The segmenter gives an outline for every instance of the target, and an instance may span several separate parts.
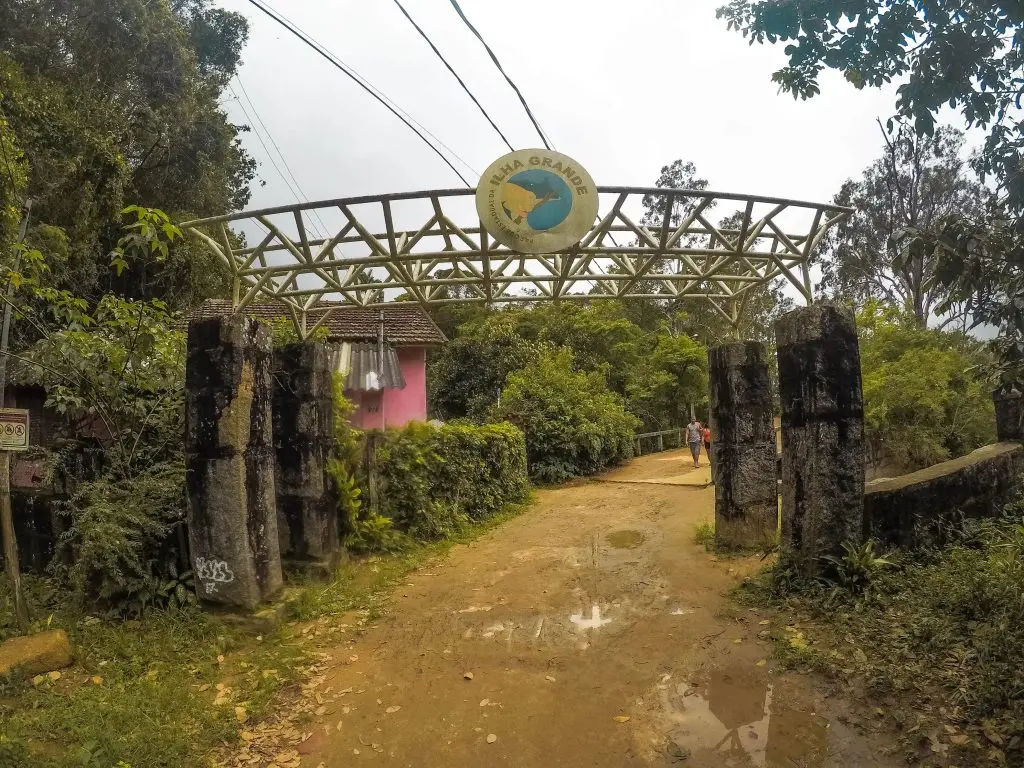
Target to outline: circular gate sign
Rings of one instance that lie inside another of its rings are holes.
[[[599,204],[596,186],[588,172],[570,157],[553,151],[541,149],[527,149],[513,152],[502,157],[489,166],[479,182],[476,194],[477,211],[484,228],[495,240],[513,250],[523,253],[549,253],[562,250],[579,242],[594,224]]]

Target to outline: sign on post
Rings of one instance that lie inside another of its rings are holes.
[[[26,451],[29,444],[29,411],[22,409],[1,408],[0,413],[0,450],[9,451]]]
[[[593,225],[598,212],[598,193],[593,180],[584,168],[570,157],[550,150],[529,149],[511,152],[490,165],[479,181],[476,196],[477,211],[484,228],[501,244],[520,253],[553,253],[577,244]]]

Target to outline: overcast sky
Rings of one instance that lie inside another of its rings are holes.
[[[780,94],[769,76],[785,62],[781,46],[752,46],[715,17],[715,8],[725,0],[518,0],[514,3],[462,0],[462,7],[493,48],[526,97],[555,147],[586,166],[599,185],[652,185],[662,166],[677,158],[693,161],[712,189],[825,201],[880,153],[882,141],[875,117],[888,117],[894,101],[892,89],[858,91],[831,72],[822,78],[822,95],[805,103]],[[338,71],[245,0],[220,0],[220,4],[251,19],[251,33],[240,74],[242,84],[308,197],[315,200],[379,193],[462,186],[451,170],[392,115]],[[389,96],[479,172],[508,150],[391,0],[267,0],[271,6],[296,23]],[[403,0],[403,4],[454,65],[517,149],[540,144],[517,99],[446,0]],[[266,187],[254,187],[252,207],[295,201],[252,133],[244,143],[260,163],[259,175]],[[250,122],[231,100],[225,106],[235,120]]]

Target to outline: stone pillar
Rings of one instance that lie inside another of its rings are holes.
[[[711,468],[715,487],[715,537],[717,547],[725,549],[759,548],[775,542],[778,526],[778,494],[775,469],[776,455],[772,396],[765,347],[757,342],[737,342],[714,347],[709,352],[712,452]]]
[[[993,400],[995,407],[997,438],[999,442],[1024,442],[1024,403],[1021,392],[1015,388],[1008,391],[999,389],[993,392]]]
[[[269,334],[260,324],[239,314],[191,322],[188,332],[186,374],[186,476],[190,551],[199,597],[206,601],[250,610],[277,595],[283,586],[275,506],[274,465],[271,424],[271,347]]]
[[[340,547],[339,543],[337,499],[326,473],[326,463],[333,451],[334,433],[334,405],[331,368],[328,351],[322,343],[308,341],[284,345],[274,350],[273,436],[276,458],[275,486],[277,495],[278,527],[281,553],[287,563],[318,563],[332,568]]]
[[[776,322],[782,438],[782,555],[802,573],[812,575],[821,571],[821,556],[840,553],[844,542],[860,543],[864,535],[864,476],[865,452],[859,347],[853,311],[827,304],[817,304],[789,312]]]

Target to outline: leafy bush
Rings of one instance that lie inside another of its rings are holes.
[[[506,506],[524,501],[528,493],[525,447],[522,432],[508,424],[475,425],[458,423],[435,426],[423,423],[412,423],[403,428],[387,430],[377,436],[376,460],[379,478],[381,515],[391,521],[395,528],[419,539],[433,539],[447,537],[456,533],[464,522],[484,520],[499,512]]]
[[[350,420],[355,406],[344,394],[344,377],[336,373],[333,377],[334,421],[335,441],[333,455],[327,458],[326,470],[334,485],[337,502],[339,521],[339,530],[346,548],[355,553],[382,552],[396,552],[404,549],[407,542],[402,534],[395,530],[391,520],[375,512],[364,502],[362,464],[365,443],[363,432],[353,427]]]
[[[707,357],[705,347],[688,336],[670,330],[667,323],[655,322],[655,329],[643,327],[630,318],[629,307],[617,301],[601,301],[590,307],[568,302],[472,314],[458,329],[454,339],[431,357],[428,380],[430,408],[442,418],[467,417],[482,421],[498,399],[509,374],[524,368],[546,352],[563,348],[571,350],[578,370],[600,374],[608,388],[624,398],[626,409],[653,430],[686,424],[690,403],[700,408],[707,398]],[[655,314],[665,320],[660,309]]]
[[[64,556],[54,560],[54,570],[63,577],[82,599],[98,599],[120,614],[139,615],[151,607],[180,606],[194,601],[190,572],[179,565],[183,556],[173,532],[185,521],[184,464],[175,462],[152,466],[129,477],[114,479],[108,476],[82,483],[62,507],[70,523],[58,542]]]
[[[509,373],[520,369],[535,359],[545,345],[523,338],[516,326],[517,315],[511,311],[490,314],[476,322],[460,327],[460,335],[448,343],[431,359],[428,378],[429,398],[432,410],[442,419],[466,418],[481,419],[496,399]]]
[[[787,612],[789,624],[798,624],[793,610],[828,626],[828,632],[816,633],[809,627],[810,655],[806,660],[844,677],[862,676],[871,693],[891,703],[887,708],[899,722],[917,723],[908,739],[936,730],[957,735],[950,757],[958,765],[977,765],[984,761],[1002,765],[1024,765],[1024,672],[1020,661],[1024,656],[1024,528],[1020,504],[1008,507],[1002,520],[973,521],[954,543],[939,550],[900,553],[892,562],[880,560],[869,547],[851,547],[835,564],[848,576],[840,585],[794,580],[792,574],[778,567],[758,586],[747,587]],[[835,648],[830,638],[842,638]],[[928,722],[941,715],[941,722]]]
[[[22,741],[9,738],[4,734],[0,733],[0,768],[16,768],[20,766],[28,765],[31,756],[27,747]]]
[[[519,427],[525,435],[527,459],[531,477],[542,483],[563,482],[575,476],[593,474],[633,456],[633,436],[640,421],[626,411],[621,397],[609,391],[601,374],[574,371],[572,352],[563,349],[542,354],[537,361],[510,375],[500,403],[491,409],[491,419],[507,421]]]
[[[836,582],[851,591],[865,591],[882,569],[893,565],[892,561],[876,554],[874,540],[868,540],[859,545],[849,542],[843,543],[843,556],[827,555],[823,558],[829,565]]]
[[[888,464],[900,470],[910,471],[965,454],[995,439],[994,411],[990,393],[982,377],[975,372],[988,362],[978,344],[963,336],[921,327],[911,315],[870,303],[857,317],[860,334],[866,434],[872,464]]]
[[[22,273],[8,271],[7,279],[19,289],[18,298],[27,322],[42,336],[20,354],[16,381],[46,387],[47,406],[66,418],[72,440],[62,451],[61,473],[72,494],[62,510],[70,522],[60,541],[61,554],[52,565],[82,599],[99,600],[119,613],[139,614],[152,606],[180,605],[190,600],[191,574],[181,564],[184,548],[172,534],[184,521],[185,508],[183,455],[185,334],[176,329],[179,320],[160,301],[131,301],[107,294],[94,305],[68,292],[45,287],[43,281],[50,266],[39,250],[22,251]],[[115,270],[140,253],[167,254],[168,243],[181,235],[162,212],[134,207],[125,210],[136,215],[111,257]],[[103,460],[76,474],[70,467],[86,454],[95,453],[100,446]]]

